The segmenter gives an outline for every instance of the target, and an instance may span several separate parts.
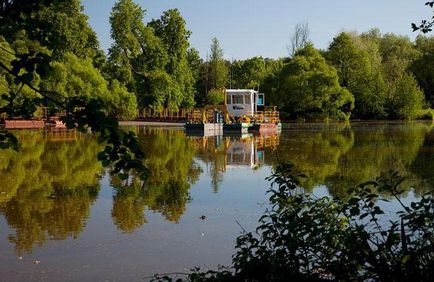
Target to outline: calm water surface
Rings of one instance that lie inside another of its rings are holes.
[[[409,191],[405,196],[408,201],[429,190],[434,185],[434,131],[431,123],[355,123],[353,124],[309,124],[287,126],[280,135],[256,136],[251,135],[224,137],[200,137],[186,136],[185,131],[150,128],[134,128],[147,154],[147,164],[151,172],[144,189],[133,175],[126,186],[117,178],[108,176],[95,157],[101,146],[90,136],[30,131],[16,131],[22,147],[19,152],[0,150],[0,281],[59,280],[99,281],[104,280],[142,280],[153,273],[185,271],[195,266],[210,267],[230,263],[236,236],[240,234],[241,228],[238,223],[248,230],[253,230],[267,203],[266,191],[270,185],[265,179],[279,161],[292,161],[298,170],[310,176],[304,184],[306,190],[323,195],[345,198],[349,188],[393,169],[408,177],[405,184]]]

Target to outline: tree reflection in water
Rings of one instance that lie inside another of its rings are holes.
[[[158,212],[168,221],[178,223],[191,199],[189,188],[197,181],[205,169],[214,193],[216,194],[228,168],[245,168],[255,170],[265,167],[272,167],[283,161],[293,161],[297,170],[309,176],[302,185],[308,191],[322,185],[328,188],[329,193],[336,197],[344,198],[348,196],[348,189],[360,183],[373,179],[390,170],[397,170],[408,177],[406,187],[415,187],[416,194],[424,193],[434,185],[432,174],[434,163],[434,135],[431,125],[422,123],[362,124],[297,125],[279,135],[245,135],[237,137],[220,136],[208,137],[189,137],[181,130],[170,130],[135,128],[147,157],[145,162],[150,171],[148,178],[144,183],[132,174],[126,182],[111,176],[113,192],[112,220],[122,232],[133,232],[147,222],[145,215],[146,210]],[[71,237],[76,238],[83,230],[91,208],[98,195],[101,176],[104,172],[96,156],[101,147],[92,136],[76,135],[70,141],[39,131],[21,131],[17,133],[22,147],[19,152],[8,150],[0,151],[0,212],[15,232],[9,239],[15,246],[17,253],[31,252],[34,246],[44,244],[48,239],[61,240]]]
[[[15,244],[16,253],[31,252],[35,244],[41,245],[48,239],[60,240],[69,237],[77,237],[83,230],[85,221],[89,215],[90,207],[97,197],[99,189],[99,181],[102,171],[102,167],[96,158],[96,154],[101,148],[93,138],[82,136],[71,142],[50,142],[51,134],[38,131],[17,132],[22,148],[17,152],[10,150],[1,151],[0,164],[0,211],[4,216],[11,228],[15,229],[15,234],[10,236],[9,240]]]
[[[187,139],[183,131],[155,129],[147,129],[141,128],[137,130],[140,142],[146,154],[146,159],[145,163],[149,171],[148,179],[143,183],[134,175],[131,176],[127,185],[115,177],[111,179],[115,190],[112,214],[115,223],[123,232],[132,232],[146,222],[144,214],[145,207],[153,211],[159,212],[169,221],[178,222],[185,211],[186,205],[191,199],[189,192],[190,186],[196,182],[201,174],[202,170],[194,160],[196,150],[191,140]]]

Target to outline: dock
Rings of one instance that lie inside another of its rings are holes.
[[[5,119],[3,125],[5,129],[43,129],[45,126],[45,122],[42,120],[21,120]]]
[[[223,134],[223,124],[221,123],[197,123],[199,124],[191,123],[187,123],[186,125],[185,123],[185,128],[188,135],[193,136],[218,136]]]
[[[249,123],[236,123],[234,124],[224,124],[223,129],[224,127],[224,131],[230,133],[238,133],[242,134],[244,133],[248,133],[251,126],[251,124]]]

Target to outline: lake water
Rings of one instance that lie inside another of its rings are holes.
[[[158,272],[184,272],[196,266],[214,268],[220,264],[229,265],[234,249],[235,239],[243,229],[253,230],[267,203],[266,192],[270,185],[265,179],[279,161],[292,161],[297,170],[310,176],[303,185],[308,192],[344,198],[354,185],[373,179],[390,170],[396,170],[408,178],[403,185],[408,188],[405,197],[408,201],[429,190],[434,185],[434,133],[432,123],[406,123],[301,124],[286,125],[280,135],[256,135],[205,137],[186,136],[184,130],[134,127],[147,154],[146,162],[151,172],[144,189],[133,175],[126,187],[118,178],[107,175],[95,157],[101,148],[93,137],[70,133],[57,133],[38,131],[16,131],[22,147],[18,153],[8,150],[0,151],[0,281],[60,280],[100,281],[105,280],[146,280],[148,276]]]

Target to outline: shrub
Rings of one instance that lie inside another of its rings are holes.
[[[260,225],[255,232],[245,233],[238,237],[232,267],[220,267],[218,271],[201,272],[198,268],[185,277],[185,281],[341,281],[428,281],[434,276],[434,255],[433,240],[434,200],[431,193],[426,194],[418,201],[407,206],[403,204],[399,197],[404,190],[400,186],[404,178],[395,172],[358,186],[349,200],[344,202],[326,197],[318,198],[313,195],[300,192],[300,179],[306,176],[293,174],[293,165],[286,163],[278,166],[275,171],[268,179],[272,181],[272,186],[269,192],[271,206],[259,220]],[[395,218],[386,215],[377,203],[381,201],[388,201],[392,197],[402,209],[397,213]],[[174,281],[170,276],[156,276],[157,281]],[[372,191],[377,191],[388,196],[382,196]]]

